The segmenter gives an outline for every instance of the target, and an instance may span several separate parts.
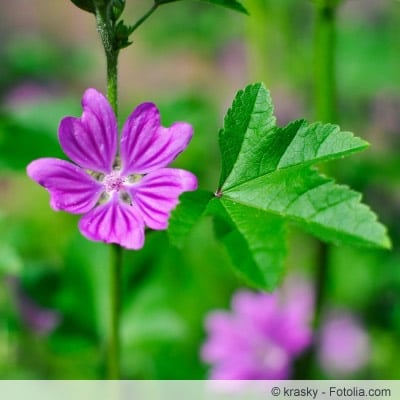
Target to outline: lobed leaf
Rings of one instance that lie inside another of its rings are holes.
[[[254,208],[231,202],[219,202],[215,198],[209,207],[209,212],[214,215],[216,235],[225,246],[239,275],[252,286],[269,290],[273,290],[281,280],[284,270],[284,261],[286,254],[284,221],[280,218],[261,211]]]
[[[171,244],[179,248],[182,248],[187,237],[197,221],[201,218],[205,211],[208,203],[212,198],[213,196],[211,192],[198,190],[194,192],[185,192],[180,197],[178,206],[173,210],[169,221],[168,234]]]
[[[220,231],[219,237],[228,249],[237,269],[247,280],[261,288],[272,289],[278,282],[283,270],[284,240],[284,223],[293,222],[324,241],[389,248],[390,242],[384,226],[378,222],[375,214],[365,205],[361,203],[361,195],[345,186],[338,185],[318,172],[313,166],[318,163],[340,158],[365,149],[368,143],[348,132],[341,131],[337,125],[317,123],[310,124],[303,120],[295,121],[283,128],[277,127],[269,92],[261,83],[249,86],[237,94],[226,116],[219,138],[222,160],[222,168],[217,198],[213,201],[219,203],[220,207],[212,206],[210,211],[218,220],[222,219],[231,228]]]

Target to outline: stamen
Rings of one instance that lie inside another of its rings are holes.
[[[122,177],[119,173],[118,171],[113,171],[112,173],[105,176],[102,182],[104,185],[106,192],[112,192],[116,191],[118,192],[122,189],[125,182],[126,182],[126,178]]]

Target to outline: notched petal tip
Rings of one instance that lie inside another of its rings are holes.
[[[114,243],[128,249],[137,250],[141,249],[144,244],[144,223],[139,211],[133,206],[129,206],[125,205],[119,201],[116,195],[110,201],[102,205],[98,206],[82,217],[79,223],[79,231],[87,238],[94,241],[101,241],[107,243]]]
[[[82,97],[81,102],[82,108],[86,108],[87,107],[91,108],[95,105],[107,104],[111,107],[106,97],[101,92],[94,88],[87,88],[83,94]]]
[[[152,103],[141,103],[130,116],[124,125],[122,132],[121,145],[121,157],[123,173],[128,174],[145,174],[167,166],[187,147],[193,135],[193,128],[189,123],[183,122],[175,122],[169,127],[163,127],[160,123],[160,115],[156,106]]]
[[[117,150],[118,127],[114,112],[108,101],[103,94],[92,88],[86,90],[82,98],[82,105],[83,111],[81,117],[66,117],[61,120],[58,132],[59,139],[61,146],[70,159],[83,168],[105,173],[110,173],[113,165]]]
[[[100,197],[102,190],[102,185],[77,166],[69,162],[63,160],[51,158],[41,158],[30,163],[27,167],[27,173],[29,177],[43,187],[49,192],[51,197],[50,204],[55,211],[63,210],[75,214],[82,214],[92,209]]]

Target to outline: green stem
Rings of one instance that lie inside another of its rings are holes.
[[[159,5],[160,4],[155,3],[146,14],[145,14],[130,28],[130,32],[132,33],[140,26],[155,12]]]
[[[314,83],[315,87],[314,93],[315,115],[316,119],[325,122],[335,122],[337,114],[336,107],[336,87],[335,64],[336,5],[330,0],[322,0],[316,6],[314,59],[315,75]],[[325,242],[317,242],[316,255],[315,292],[315,309],[313,327],[316,333],[316,339],[312,347],[299,364],[300,379],[310,379],[313,375],[312,371],[316,356],[316,346],[324,309],[327,298],[329,275],[330,247]],[[323,170],[327,172],[326,165]]]
[[[103,7],[98,6],[95,0],[96,8],[96,15],[97,29],[101,38],[106,56],[107,68],[107,97],[116,115],[118,114],[118,63],[119,49],[116,47],[114,37],[114,27],[107,15],[107,9]]]
[[[337,6],[330,0],[326,0],[316,5],[315,47],[315,109],[316,119],[325,122],[335,122],[337,117],[336,104],[336,76],[335,72],[336,10]],[[326,300],[327,284],[329,272],[329,248],[327,244],[320,242],[317,249],[316,303],[315,308],[315,318],[314,325],[317,330],[319,328],[323,306]]]
[[[246,7],[249,12],[251,17],[246,20],[247,24],[247,39],[246,44],[248,59],[249,73],[253,81],[262,81],[268,83],[270,79],[270,60],[264,55],[270,48],[270,38],[276,31],[274,24],[275,21],[271,11],[271,5],[259,0],[248,0],[246,3]]]
[[[110,300],[111,304],[110,317],[110,329],[108,343],[108,379],[115,380],[120,379],[120,321],[121,299],[122,248],[118,245],[111,245],[110,286]],[[106,57],[107,67],[107,97],[115,113],[116,117],[118,116],[118,59],[119,51],[114,40],[114,26],[109,17],[107,8],[101,5],[101,3],[95,0],[97,29],[100,35],[103,45]]]
[[[314,79],[315,88],[314,92],[315,100],[315,110],[316,118],[324,122],[335,122],[337,117],[336,108],[336,84],[335,63],[336,27],[336,10],[337,6],[328,0],[326,0],[316,5],[316,18],[314,52],[315,80]]]
[[[120,379],[120,318],[121,302],[122,252],[122,248],[118,245],[112,245],[111,248],[110,282],[111,312],[110,333],[108,355],[108,379],[115,380]]]

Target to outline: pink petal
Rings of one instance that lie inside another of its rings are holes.
[[[98,206],[80,219],[79,228],[82,234],[90,240],[101,241],[108,243],[116,243],[123,247],[130,249],[139,249],[143,247],[144,243],[144,223],[139,211],[135,206],[128,205],[118,200],[118,195],[114,195],[112,199],[106,203]]]
[[[61,122],[59,128],[59,139],[64,152],[76,163],[84,168],[99,172],[110,173],[115,159],[117,148],[118,129],[115,115],[107,99],[99,92],[94,89],[89,89],[85,91],[82,100],[82,104],[83,112],[81,118],[69,117],[65,117]]]
[[[86,213],[94,207],[98,200],[103,190],[103,186],[79,167],[67,161],[51,158],[41,158],[30,163],[27,168],[27,174],[32,179],[48,190],[51,196],[50,206],[56,211],[61,210],[76,214]]]
[[[145,224],[152,229],[159,230],[167,229],[168,221],[171,212],[179,202],[178,198],[183,192],[196,190],[197,186],[197,179],[194,175],[187,171],[179,169],[163,168],[144,176],[141,181],[131,187],[127,187],[132,197],[133,201],[139,208],[144,220]]]
[[[193,132],[191,125],[183,122],[176,122],[171,127],[167,128],[160,126],[160,115],[158,110],[154,104],[150,103],[143,103],[137,107],[127,120],[122,130],[121,145],[120,152],[121,150],[122,174],[145,174],[158,169],[165,167],[173,161],[187,146],[191,139]]]

